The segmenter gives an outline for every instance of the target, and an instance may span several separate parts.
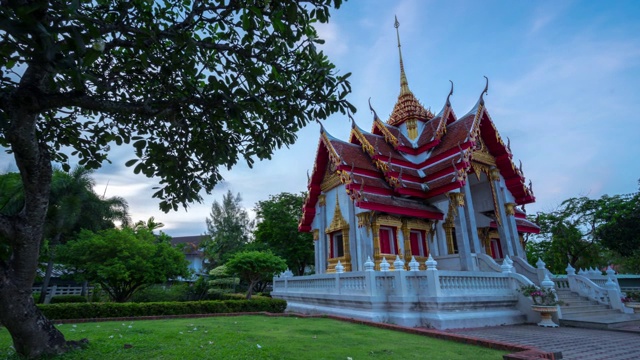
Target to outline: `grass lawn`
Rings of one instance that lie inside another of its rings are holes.
[[[58,326],[68,340],[90,339],[88,349],[71,352],[55,359],[272,359],[354,359],[501,359],[507,352],[426,337],[322,318],[268,317],[262,316],[238,316],[189,319],[155,320],[122,322],[106,322],[75,324],[62,324]],[[11,347],[11,339],[6,329],[0,327],[0,358],[18,359]],[[125,344],[131,344],[131,348],[125,348]]]

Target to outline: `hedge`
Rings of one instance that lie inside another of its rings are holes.
[[[55,296],[51,298],[50,302],[51,304],[68,303],[85,303],[87,302],[87,298],[83,296],[79,295],[58,295],[60,296]]]
[[[283,313],[287,305],[285,300],[277,299],[256,299],[252,300],[195,301],[191,302],[162,302],[140,303],[75,303],[53,304],[38,304],[40,309],[47,318],[52,320],[71,319],[80,319],[122,317],[177,315],[208,314],[217,313],[260,312]]]

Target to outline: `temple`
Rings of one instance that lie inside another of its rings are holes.
[[[452,108],[453,83],[440,111],[436,114],[421,104],[410,89],[403,63],[399,32],[400,93],[389,118],[384,122],[370,105],[373,122],[368,132],[350,117],[352,127],[347,140],[341,140],[322,128],[312,173],[308,180],[308,192],[298,230],[314,234],[316,275],[303,277],[281,277],[274,279],[273,297],[287,299],[290,310],[312,313],[327,313],[412,326],[447,328],[522,323],[535,316],[522,304],[527,302],[515,290],[523,284],[541,284],[547,274],[545,269],[535,268],[527,263],[523,245],[523,236],[528,233],[539,233],[539,226],[527,220],[524,205],[535,201],[531,183],[526,181],[521,164],[515,165],[509,143],[500,136],[485,104],[488,80],[474,107],[459,118]]]
[[[322,128],[313,171],[309,178],[308,193],[299,230],[314,233],[316,273],[334,272],[338,261],[348,271],[360,271],[369,256],[378,270],[383,258],[392,261],[398,256],[407,263],[414,257],[423,266],[429,254],[446,262],[451,269],[478,270],[475,254],[486,254],[497,260],[507,255],[525,258],[522,240],[523,233],[539,231],[538,227],[526,219],[525,212],[517,207],[534,201],[531,185],[527,186],[522,169],[514,164],[509,144],[502,140],[485,105],[484,96],[488,89],[488,81],[475,106],[459,119],[451,106],[450,98],[453,93],[453,83],[440,112],[436,115],[422,105],[410,90],[404,68],[398,33],[398,44],[400,59],[400,94],[388,120],[384,123],[372,108],[373,122],[369,133],[352,120],[352,129],[347,141],[339,140]]]

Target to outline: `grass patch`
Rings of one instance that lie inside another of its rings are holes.
[[[57,325],[68,340],[90,339],[90,343],[87,349],[68,353],[55,359],[241,359],[365,359],[403,359],[418,358],[441,359],[500,359],[508,352],[421,336],[323,318],[309,318],[250,316],[236,316],[189,319],[155,320],[119,322],[106,322]],[[6,329],[0,329],[0,358],[19,359],[11,348],[12,342]]]

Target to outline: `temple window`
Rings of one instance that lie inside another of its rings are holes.
[[[337,231],[330,234],[329,249],[329,258],[344,257],[344,244],[342,231]]]
[[[426,235],[424,230],[410,230],[410,239],[411,255],[416,256],[427,257],[429,253],[425,235]]]
[[[398,252],[396,242],[396,228],[393,227],[381,226],[379,230],[380,248],[380,252],[383,254],[391,254],[395,255],[399,253]]]

